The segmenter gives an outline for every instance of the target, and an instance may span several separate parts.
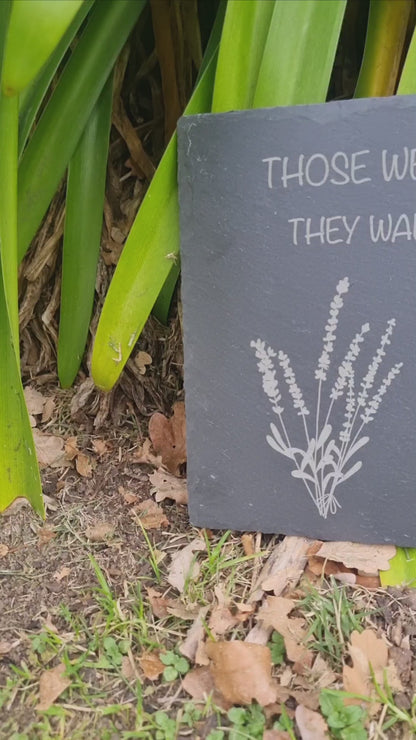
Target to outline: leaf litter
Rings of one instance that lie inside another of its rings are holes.
[[[179,702],[191,701],[202,708],[212,701],[222,714],[214,723],[230,726],[229,708],[261,706],[265,724],[263,740],[297,736],[304,740],[320,740],[326,736],[326,720],[319,708],[322,690],[343,690],[367,696],[367,701],[354,699],[365,711],[367,731],[390,716],[375,689],[375,681],[382,687],[387,680],[393,694],[410,713],[414,660],[411,642],[414,631],[413,602],[402,603],[402,594],[380,597],[378,570],[387,566],[395,548],[358,546],[353,543],[321,543],[299,537],[269,538],[251,533],[232,535],[222,541],[220,533],[192,531],[186,517],[186,480],[180,476],[184,459],[184,421],[181,409],[163,421],[156,416],[156,444],[147,440],[132,456],[130,439],[121,454],[119,440],[57,434],[42,422],[43,399],[34,395],[38,439],[54,439],[55,453],[45,460],[43,475],[49,499],[55,503],[44,527],[34,527],[32,512],[26,507],[4,519],[0,556],[14,570],[22,547],[29,553],[34,531],[38,532],[34,546],[41,547],[44,566],[49,572],[28,571],[24,591],[18,592],[13,604],[25,603],[24,612],[15,611],[11,622],[6,615],[2,653],[8,660],[0,660],[0,678],[8,673],[8,664],[27,658],[27,642],[16,638],[16,628],[31,624],[36,647],[43,634],[54,635],[58,645],[74,642],[74,630],[66,628],[60,615],[61,604],[67,602],[75,612],[84,612],[93,629],[107,621],[94,599],[94,575],[87,556],[91,552],[102,572],[114,596],[114,614],[138,628],[131,609],[134,594],[140,588],[148,637],[143,641],[117,633],[118,627],[102,642],[94,671],[101,686],[111,685],[112,662],[118,666],[126,683],[124,703],[134,702],[132,688],[141,679],[154,695],[154,712],[164,705],[173,718]],[[309,580],[327,589],[326,574],[333,571],[337,577],[350,578],[353,585],[339,585],[368,611],[361,629],[346,636],[342,670],[333,670],[310,637],[309,624],[300,606]],[[48,664],[31,669],[37,677],[37,713],[54,704],[72,706],[67,694],[78,690],[60,657],[63,648],[41,647]],[[174,665],[182,655],[189,662],[188,671],[171,682],[164,680],[166,666],[160,656],[167,656],[172,665],[169,676],[177,675]],[[274,663],[270,646],[276,645],[276,634],[282,641],[281,661]],[[362,574],[373,579],[376,590],[367,590],[356,586]],[[292,725],[292,735],[282,727],[284,715]],[[31,526],[16,531],[16,519]],[[48,604],[48,610],[40,618],[38,605]],[[27,529],[29,545],[19,543]],[[176,453],[172,446],[183,436]],[[197,723],[191,736],[199,737]],[[406,727],[400,722],[400,731],[405,736]],[[33,577],[33,602],[29,601]],[[149,541],[144,541],[143,530],[147,530]],[[10,595],[16,590],[10,580]],[[132,728],[126,718],[123,728]]]

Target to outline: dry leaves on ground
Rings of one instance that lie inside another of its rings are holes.
[[[150,492],[155,495],[156,502],[160,502],[167,498],[173,500],[180,505],[187,505],[188,501],[188,496],[186,480],[174,476],[161,468],[160,468],[148,476],[152,487]]]
[[[75,460],[76,471],[83,477],[91,478],[93,470],[91,460],[88,455],[85,454],[78,449],[76,436],[72,436],[67,439],[65,443],[65,454],[68,460]]]
[[[305,646],[305,641],[307,637],[307,630],[306,621],[300,617],[290,617],[289,614],[297,606],[294,600],[278,596],[268,596],[265,602],[259,610],[257,619],[262,622],[265,627],[271,627],[282,635],[284,639],[287,656],[289,660],[299,664],[311,665],[312,654]]]
[[[101,542],[106,540],[114,534],[115,529],[114,525],[108,522],[99,522],[86,528],[85,533],[86,537],[92,542]]]
[[[2,543],[0,543],[0,558],[6,557],[9,552],[9,548],[6,544]]]
[[[139,659],[139,664],[141,669],[143,673],[146,678],[153,681],[158,679],[163,672],[165,668],[165,666],[160,659],[158,652],[149,652],[143,654]]]
[[[327,724],[320,713],[314,711],[301,704],[299,704],[296,709],[295,714],[296,723],[298,727],[300,734],[302,740],[328,740],[328,728]]]
[[[147,464],[157,468],[161,466],[162,462],[162,458],[160,455],[156,455],[152,449],[152,444],[150,439],[145,439],[143,443],[135,452],[133,456],[133,462],[140,464]]]
[[[211,669],[215,686],[221,693],[225,699],[233,704],[249,705],[254,700],[263,706],[273,703],[276,699],[277,689],[271,675],[272,662],[269,647],[238,641],[230,642],[211,642],[207,644],[207,653],[212,662]]]
[[[53,668],[45,671],[41,674],[39,684],[39,702],[36,708],[39,711],[45,711],[50,708],[55,701],[71,683],[69,679],[64,674],[66,669],[65,665],[62,663]]]
[[[343,681],[345,691],[363,696],[372,696],[374,692],[374,685],[372,680],[371,671],[372,670],[377,681],[383,683],[383,670],[386,668],[388,660],[388,650],[386,642],[381,638],[377,637],[376,633],[372,629],[367,629],[360,633],[356,631],[352,632],[348,649],[352,660],[352,666],[344,665],[343,670]],[[359,701],[351,699],[350,703],[356,703]]]
[[[163,464],[169,471],[175,475],[180,474],[180,466],[186,462],[186,433],[185,406],[183,402],[176,402],[173,407],[173,416],[169,419],[159,412],[154,413],[150,419],[149,424],[149,434],[154,450],[161,455]]]
[[[182,593],[187,581],[197,579],[200,571],[200,567],[196,560],[196,553],[206,549],[205,543],[201,539],[197,538],[173,555],[171,561],[167,578],[168,582],[175,588]]]
[[[147,366],[150,366],[152,363],[152,357],[148,353],[143,351],[139,351],[133,360],[141,375],[146,375]]]
[[[162,508],[157,505],[153,499],[148,499],[135,506],[131,513],[139,518],[140,522],[145,529],[159,529],[168,527],[171,525]]]
[[[68,463],[64,449],[64,442],[62,438],[54,435],[45,434],[34,428],[33,434],[38,461],[41,468],[48,467],[57,468],[66,466]]]
[[[396,553],[396,547],[392,545],[368,545],[350,542],[324,542],[315,553],[316,557],[337,562],[342,562],[346,568],[356,569],[367,574],[373,575],[377,575],[380,570],[388,570],[390,566],[389,561],[393,558]]]

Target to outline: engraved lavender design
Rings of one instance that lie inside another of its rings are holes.
[[[271,404],[273,412],[277,415],[277,424],[270,423],[270,433],[266,437],[268,444],[277,452],[293,461],[292,476],[301,480],[322,517],[326,519],[329,513],[335,514],[341,506],[336,495],[337,488],[361,469],[362,461],[351,460],[369,441],[369,437],[363,433],[364,428],[373,421],[385,395],[403,367],[402,361],[393,365],[377,387],[377,378],[396,324],[394,317],[388,321],[378,347],[361,382],[356,379],[355,364],[370,329],[370,323],[364,323],[351,341],[344,357],[336,372],[335,380],[328,394],[327,409],[325,414],[324,388],[328,380],[340,313],[344,305],[344,297],[350,290],[349,278],[345,277],[337,283],[335,295],[332,300],[323,338],[323,346],[314,374],[318,384],[315,414],[308,428],[308,419],[311,415],[297,381],[289,356],[281,350],[277,353],[261,339],[249,343],[255,352],[258,370],[262,377],[263,389]],[[279,371],[288,387],[288,394],[297,416],[301,417],[305,441],[305,448],[294,447],[291,443],[284,420],[284,409],[278,375]],[[343,423],[338,433],[334,431],[330,422],[331,414],[336,403],[344,403]],[[275,357],[280,370],[275,367]]]

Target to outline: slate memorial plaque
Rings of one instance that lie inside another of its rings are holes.
[[[188,479],[191,521],[198,526],[303,535],[323,539],[416,546],[416,97],[408,96],[185,117],[180,121],[178,135],[188,457]]]

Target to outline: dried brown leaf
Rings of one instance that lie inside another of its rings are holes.
[[[379,570],[388,570],[390,566],[389,561],[396,553],[396,547],[393,545],[370,545],[348,542],[326,542],[321,545],[315,556],[330,560],[341,562],[348,568],[352,568],[362,571],[366,574],[377,575]]]
[[[42,526],[38,531],[38,544],[40,548],[48,544],[52,540],[56,538],[56,532],[52,529],[46,526]]]
[[[121,668],[121,675],[129,681],[137,677],[137,671],[135,663],[133,656],[129,655],[124,655],[122,659]]]
[[[67,566],[63,566],[53,574],[54,579],[58,581],[58,582],[69,576],[70,572],[71,574],[71,569]]]
[[[140,350],[134,358],[134,362],[138,369],[141,375],[145,375],[147,366],[151,365],[152,361],[152,357],[148,353]]]
[[[155,455],[152,449],[151,443],[150,439],[145,439],[142,445],[135,451],[133,459],[135,463],[142,464],[147,464],[151,465],[155,467],[159,467],[162,463],[162,457],[159,455]]]
[[[41,419],[42,423],[46,423],[47,422],[52,418],[54,410],[55,410],[55,401],[52,397],[48,397],[45,401]]]
[[[287,589],[293,589],[297,584],[303,572],[307,562],[307,553],[312,541],[302,537],[288,536],[278,544],[269,557],[261,571],[254,588],[251,600],[256,601],[262,598],[264,591],[272,591],[277,597]]]
[[[262,622],[265,627],[271,627],[277,631],[283,636],[288,659],[299,664],[310,664],[311,653],[305,647],[304,642],[307,637],[307,627],[304,619],[296,617],[291,618],[287,615],[295,608],[296,604],[293,600],[278,596],[269,596],[258,612],[257,619]]]
[[[92,542],[100,542],[105,540],[110,537],[114,534],[115,528],[113,524],[106,522],[99,522],[94,525],[89,526],[85,531],[86,537]]]
[[[54,435],[45,434],[34,428],[33,434],[37,456],[40,467],[49,467],[56,468],[65,466],[66,462],[66,457],[64,451],[64,442],[62,438]]]
[[[204,666],[193,669],[186,674],[182,681],[182,687],[195,701],[205,701],[214,689],[214,680],[211,672],[209,668]]]
[[[245,533],[241,536],[241,540],[244,552],[246,556],[251,556],[255,553],[254,536],[252,533]]]
[[[66,439],[65,444],[65,455],[68,460],[71,461],[75,459],[79,453],[79,450],[77,444],[77,436],[71,436]]]
[[[107,444],[104,440],[100,439],[96,439],[92,441],[92,446],[94,451],[100,458],[109,452],[109,448]]]
[[[157,505],[153,499],[148,499],[139,503],[134,509],[134,514],[138,515],[142,526],[146,529],[159,529],[169,527],[170,524],[162,508]]]
[[[230,642],[219,642],[206,644],[208,655],[212,661],[211,669],[215,685],[227,701],[236,704],[249,705],[255,699],[262,707],[276,700],[276,686],[271,676],[272,665],[269,647],[238,641]]]
[[[5,641],[0,640],[0,658],[3,656],[8,654],[12,650],[20,644],[20,639],[18,639],[13,642]]]
[[[199,574],[200,568],[196,560],[195,553],[206,550],[205,544],[201,539],[197,538],[172,556],[167,578],[168,581],[173,587],[182,592],[185,586],[186,580],[195,580]]]
[[[204,622],[208,611],[208,607],[202,607],[199,611],[198,615],[188,631],[185,640],[179,647],[179,652],[191,661],[194,661],[200,644],[205,639],[205,633]]]
[[[39,702],[36,708],[39,711],[44,711],[50,708],[58,697],[68,688],[71,682],[64,674],[66,669],[65,665],[62,663],[51,669],[45,671],[41,674],[39,684]]]
[[[288,732],[282,730],[270,729],[271,730],[266,730],[263,734],[262,740],[291,740]]]
[[[0,543],[0,558],[2,558],[6,557],[9,552],[9,548],[6,544],[2,543]]]
[[[174,605],[176,601],[167,597],[162,596],[158,591],[150,587],[146,589],[151,608],[155,616],[160,619],[169,616],[168,607]]]
[[[119,486],[118,489],[119,494],[123,497],[124,501],[128,504],[134,504],[139,502],[139,499],[137,495],[128,491],[127,492],[123,486]]]
[[[188,495],[186,481],[183,479],[177,478],[161,468],[148,476],[152,487],[150,492],[155,495],[156,502],[162,501],[167,498],[173,500],[180,505],[187,505],[188,501]]]
[[[24,394],[27,408],[30,415],[42,415],[44,407],[47,399],[37,390],[31,386],[27,386],[24,390]]]
[[[78,453],[75,462],[76,469],[79,474],[83,477],[91,478],[92,474],[92,468],[91,461],[89,457],[83,453]]]
[[[295,715],[296,723],[298,727],[302,740],[328,740],[328,728],[327,724],[320,713],[314,711],[301,704],[296,707]]]
[[[145,653],[140,657],[139,662],[142,671],[145,677],[150,680],[156,680],[164,672],[165,666],[161,661],[159,657],[159,653],[155,652],[148,652],[150,653]]]
[[[186,433],[185,406],[183,402],[176,402],[173,407],[173,416],[169,419],[162,414],[157,412],[151,416],[149,423],[149,434],[153,447],[157,453],[161,454],[163,463],[170,472],[174,474],[179,474],[181,465],[186,462]]]
[[[376,633],[370,629],[365,629],[363,632],[353,631],[350,637],[349,651],[352,661],[352,666],[344,665],[343,670],[343,679],[345,691],[355,694],[359,694],[363,696],[371,696],[375,693],[371,675],[370,664],[377,681],[383,683],[383,669],[387,666],[388,658],[388,649],[384,639],[377,637]],[[359,701],[351,699],[349,702],[356,703]]]

